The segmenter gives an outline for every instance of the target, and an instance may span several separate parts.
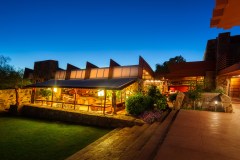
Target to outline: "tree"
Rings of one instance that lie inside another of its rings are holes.
[[[7,57],[0,55],[0,89],[6,89],[22,87],[23,81],[25,84],[25,81],[23,79],[23,70],[21,69],[15,69],[14,66],[9,65],[9,61],[12,60],[8,57]]]
[[[168,65],[170,64],[179,63],[186,62],[186,59],[184,58],[180,55],[178,56],[177,56],[173,58],[171,58],[167,61],[165,61],[162,65],[160,64],[156,64],[156,71],[154,71],[158,74],[164,74],[169,72]]]

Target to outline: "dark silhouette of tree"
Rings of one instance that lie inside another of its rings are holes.
[[[178,56],[177,56],[173,58],[171,58],[167,61],[166,61],[162,64],[156,64],[156,68],[155,72],[158,74],[164,74],[169,73],[168,65],[170,64],[179,63],[186,62],[186,59],[184,58],[180,55]]]
[[[14,66],[9,65],[9,61],[12,60],[8,57],[7,57],[0,55],[0,89],[6,89],[22,87],[23,83],[25,83],[22,77],[23,77],[23,70],[21,69],[15,69]]]

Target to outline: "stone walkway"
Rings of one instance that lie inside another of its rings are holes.
[[[184,110],[180,110],[177,115],[177,111],[172,111],[163,123],[155,123],[151,125],[135,126],[131,128],[116,129],[90,145],[68,158],[67,160],[103,160],[136,160],[185,160],[189,159],[200,160],[240,160],[240,121],[240,101],[238,101],[233,105],[234,113],[226,113],[202,111]]]
[[[163,141],[166,134],[171,124],[177,115],[178,111],[171,111],[167,117],[162,123],[158,122],[154,123],[150,125],[145,123],[143,126],[135,126],[130,128],[126,127],[122,129],[118,129],[114,130],[100,139],[91,144],[70,157],[66,160],[126,160],[145,160],[152,159],[155,157],[157,150],[159,146]]]
[[[238,103],[233,104],[234,113],[222,113],[202,111],[181,110],[172,125],[162,145],[161,145],[155,158],[155,160],[184,160],[188,159],[201,160],[212,160],[216,159],[221,160],[240,160],[239,152],[240,154],[240,104]]]

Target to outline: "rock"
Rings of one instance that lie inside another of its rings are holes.
[[[230,106],[227,106],[224,108],[226,113],[232,113],[233,111],[232,104],[228,105]]]
[[[180,108],[182,105],[183,100],[185,96],[184,93],[180,92],[178,92],[176,99],[173,106],[175,110],[176,109],[180,109]]]
[[[231,99],[230,97],[224,94],[220,94],[219,97],[220,99],[225,112],[228,113],[232,113],[233,111]]]

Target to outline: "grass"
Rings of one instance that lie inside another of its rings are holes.
[[[86,126],[73,125],[55,122],[49,122],[37,120],[28,119],[16,117],[8,117],[0,115],[0,159],[13,160],[61,160],[66,158],[81,149],[110,131],[111,130],[105,129]]]

